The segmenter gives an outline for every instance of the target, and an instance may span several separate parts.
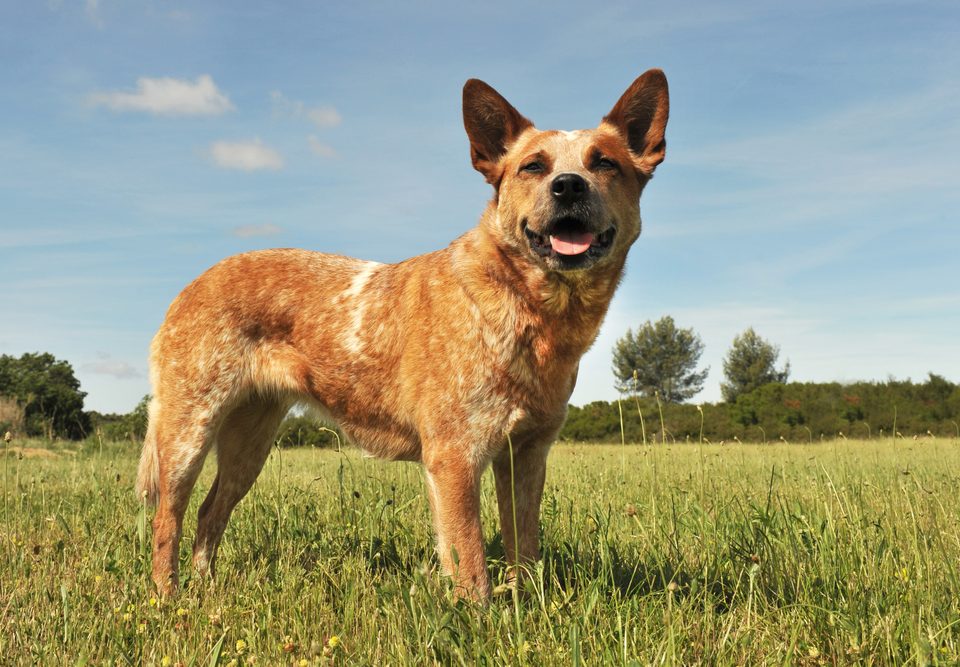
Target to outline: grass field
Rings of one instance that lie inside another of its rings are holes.
[[[451,601],[449,584],[437,572],[421,471],[411,464],[390,464],[325,450],[275,450],[252,493],[239,505],[223,541],[216,585],[190,578],[187,559],[201,493],[194,494],[182,550],[186,591],[172,600],[156,600],[149,582],[149,522],[132,491],[136,454],[129,445],[87,443],[85,450],[48,459],[9,452],[1,460],[4,490],[0,539],[0,664],[171,664],[175,665],[404,664],[954,664],[960,661],[960,441],[932,439],[916,441],[845,441],[807,445],[556,446],[550,458],[542,521],[544,556],[520,594],[500,593],[487,609]],[[490,474],[484,478],[484,523],[495,584],[505,576]],[[209,464],[197,491],[212,482]]]

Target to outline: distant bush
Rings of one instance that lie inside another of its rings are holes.
[[[739,396],[734,402],[711,404],[658,404],[652,399],[626,397],[619,402],[594,402],[582,407],[570,406],[566,423],[559,436],[561,440],[578,441],[619,442],[621,438],[620,417],[622,409],[624,438],[628,442],[641,442],[645,433],[647,441],[699,441],[702,426],[703,437],[713,442],[738,440],[745,441],[784,440],[798,442],[838,437],[868,438],[899,433],[906,437],[917,435],[957,436],[960,429],[960,387],[931,372],[925,383],[892,380],[882,383],[771,383]]]
[[[289,415],[281,424],[276,437],[276,444],[281,447],[303,447],[336,448],[338,444],[338,436],[341,443],[345,442],[343,433],[308,415]],[[146,432],[148,417],[148,407],[151,396],[147,395],[143,397],[134,410],[126,414],[103,414],[95,412],[89,413],[94,430],[103,440],[116,442],[131,441],[138,443],[142,442]]]
[[[8,423],[9,428],[22,429],[25,435],[49,438],[61,437],[75,440],[81,439],[90,433],[90,421],[88,413],[83,411],[83,401],[86,393],[80,390],[80,384],[74,374],[72,366],[66,361],[57,359],[50,353],[27,353],[17,358],[7,354],[0,355],[0,394],[6,407],[4,413],[11,413],[10,405],[15,404],[20,411],[19,417],[4,416],[3,421]]]
[[[345,444],[343,434],[339,430],[331,427],[316,419],[309,416],[288,416],[282,423],[278,433],[276,442],[279,447],[302,447],[337,448],[339,443]]]
[[[103,414],[96,412],[89,413],[93,428],[103,439],[113,441],[121,441],[128,440],[136,442],[142,442],[145,436],[148,418],[148,408],[151,396],[146,394],[131,412],[126,414]]]

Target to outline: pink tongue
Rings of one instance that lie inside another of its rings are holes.
[[[594,234],[587,232],[582,233],[563,233],[559,235],[551,235],[549,238],[553,250],[559,254],[568,255],[576,255],[587,251],[594,240]]]

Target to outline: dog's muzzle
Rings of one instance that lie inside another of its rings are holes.
[[[592,230],[594,226],[579,218],[571,216],[562,216],[551,221],[542,233],[534,232],[524,220],[523,230],[534,253],[545,260],[554,268],[563,269],[574,269],[585,268],[607,254],[613,242],[616,232],[615,226],[611,225],[599,233]]]

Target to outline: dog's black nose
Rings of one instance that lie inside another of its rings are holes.
[[[588,182],[576,173],[564,173],[555,177],[551,184],[551,191],[554,196],[561,204],[568,205],[583,199],[588,190]]]

